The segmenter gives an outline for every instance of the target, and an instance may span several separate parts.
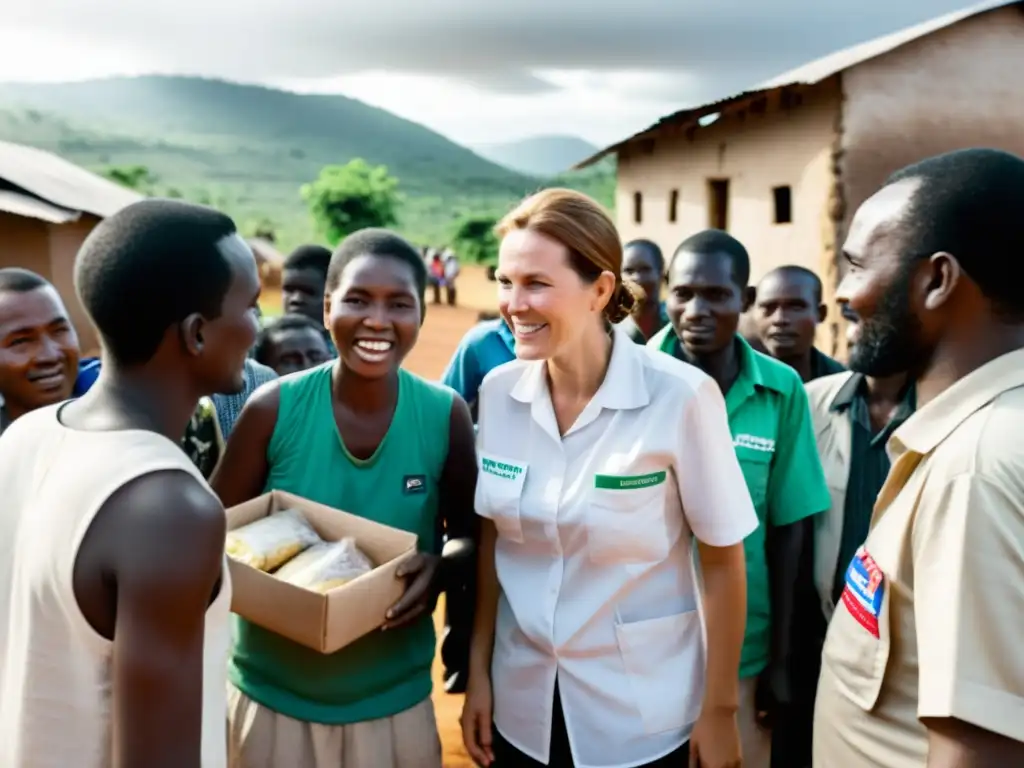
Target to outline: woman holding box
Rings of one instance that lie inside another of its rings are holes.
[[[714,381],[695,368],[635,344],[615,324],[628,315],[636,299],[621,279],[622,248],[614,225],[600,206],[580,193],[549,188],[526,200],[500,222],[499,308],[514,335],[517,360],[495,369],[484,379],[479,396],[479,473],[475,508],[482,517],[477,602],[463,730],[466,747],[478,764],[506,768],[541,766],[611,768],[700,765],[704,768],[738,767],[737,674],[746,610],[743,540],[758,524],[735,456],[722,397]],[[703,601],[693,565],[695,538],[703,576]]]
[[[229,665],[230,746],[234,768],[432,768],[441,766],[441,749],[430,699],[435,637],[431,616],[441,579],[440,534],[447,531],[450,540],[471,537],[476,466],[472,422],[465,402],[451,391],[400,369],[400,363],[416,342],[423,317],[426,269],[416,249],[388,230],[367,229],[346,237],[332,256],[326,285],[325,322],[340,353],[335,361],[264,385],[246,404],[211,483],[227,507],[277,488],[418,535],[420,552],[398,569],[408,586],[402,599],[389,612],[385,631],[372,633],[335,653],[325,656],[236,617],[235,643]]]

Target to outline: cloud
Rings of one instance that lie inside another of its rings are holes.
[[[368,3],[349,0],[28,0],[8,4],[0,31],[0,79],[70,79],[151,72],[205,75],[311,91],[344,93],[416,121],[465,143],[490,143],[546,133],[576,134],[596,143],[614,142],[677,109],[729,95],[827,53],[959,8],[966,0],[848,0],[843,3],[814,0],[537,0],[374,0]]]
[[[545,93],[553,88],[539,70],[656,71],[681,75],[676,99],[687,89],[705,93],[743,86],[844,46],[956,8],[964,0],[862,0],[841,5],[810,0],[674,0],[517,0],[514,4],[473,0],[377,0],[371,3],[331,0],[180,0],[168,4],[131,0],[32,0],[4,10],[7,23],[25,28],[72,34],[99,44],[134,47],[163,70],[201,72],[248,80],[337,77],[372,70],[454,78],[493,92],[512,94]]]

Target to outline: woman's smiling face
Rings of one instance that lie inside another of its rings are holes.
[[[570,265],[567,248],[560,243],[530,228],[510,231],[502,240],[496,274],[499,285],[499,310],[515,336],[517,357],[530,360],[549,359],[576,342],[607,303],[610,290],[606,279],[587,284]]]
[[[348,369],[366,378],[380,378],[396,370],[417,341],[422,318],[422,305],[413,268],[400,259],[391,256],[363,255],[351,260],[343,269],[337,288],[329,295],[325,309],[325,324],[329,328],[340,357]]]

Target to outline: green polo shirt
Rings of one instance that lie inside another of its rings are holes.
[[[725,395],[727,414],[737,456],[760,523],[759,527],[745,539],[748,603],[745,639],[741,657],[740,678],[758,675],[769,663],[771,640],[771,604],[766,549],[766,525],[781,526],[792,524],[829,508],[831,501],[818,454],[806,393],[798,374],[788,366],[753,350],[738,334],[736,340],[739,357],[739,375]],[[669,325],[650,340],[647,345],[678,357],[678,340]]]

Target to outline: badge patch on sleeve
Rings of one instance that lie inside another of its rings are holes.
[[[884,589],[884,575],[881,569],[862,545],[854,556],[846,573],[844,589],[842,593],[842,602],[853,618],[875,638],[880,638],[879,617],[883,603]]]

